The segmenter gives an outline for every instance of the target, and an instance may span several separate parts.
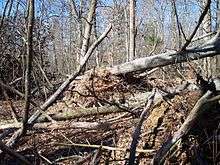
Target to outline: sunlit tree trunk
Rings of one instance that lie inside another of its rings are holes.
[[[135,0],[130,0],[130,11],[129,26],[129,39],[130,37],[129,42],[129,61],[134,59],[135,57],[135,35],[136,31],[135,24]]]
[[[79,3],[79,8],[77,11],[76,2],[75,0],[68,0],[70,1],[71,11],[76,20],[77,24],[77,46],[80,48],[82,48],[83,34],[82,35],[83,31],[82,15],[83,10],[82,12],[83,8],[84,0],[80,0]],[[79,65],[80,62],[81,52],[78,52],[77,50],[76,60]]]
[[[212,65],[211,67],[214,58],[208,57],[204,59],[203,62],[203,68],[205,72],[206,77],[208,77],[212,75],[213,74],[213,70]],[[207,34],[211,32],[211,13],[210,8],[209,10],[205,17],[204,17],[202,29],[204,35]],[[203,0],[202,3],[203,8],[206,5],[207,1],[208,0]],[[209,39],[208,37],[207,39]]]
[[[124,10],[124,14],[126,26],[126,33],[125,31],[126,35],[125,37],[127,38],[125,39],[126,45],[126,61],[127,61],[131,60],[129,58],[129,30],[128,21],[128,17],[127,6],[125,6]]]
[[[89,48],[89,44],[91,35],[92,25],[93,27],[93,22],[95,14],[96,7],[97,1],[98,0],[91,0],[90,7],[88,15],[86,19],[85,28],[82,44],[81,50],[80,65],[82,64],[83,60],[83,58],[87,52],[88,48]]]

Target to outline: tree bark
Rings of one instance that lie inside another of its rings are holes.
[[[135,32],[136,34],[135,30],[136,32],[135,28],[136,30],[135,25],[135,0],[130,0],[130,11],[129,26],[129,39],[130,37],[129,42],[129,61],[134,60],[135,54]]]
[[[91,0],[90,8],[89,11],[88,16],[86,20],[85,31],[84,33],[82,45],[81,52],[80,65],[84,64],[83,63],[83,59],[88,50],[89,46],[90,39],[92,27],[93,23],[92,22],[94,18],[96,8],[97,0]]]
[[[203,35],[207,34],[211,32],[211,14],[210,5],[209,7],[207,13],[204,18],[202,26],[202,29]],[[214,66],[214,58],[208,57],[204,59],[203,60],[203,66],[204,72],[206,76],[207,77],[211,76],[214,72],[214,70],[212,69],[215,69],[211,67],[212,63],[213,63]],[[203,0],[202,2],[202,6],[205,7],[206,5],[206,0]]]

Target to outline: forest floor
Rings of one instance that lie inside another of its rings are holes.
[[[103,113],[102,112],[90,115],[79,115],[67,120],[38,123],[33,129],[28,131],[26,136],[20,142],[16,149],[20,153],[33,161],[33,164],[124,164],[128,161],[133,134],[139,120],[140,115],[146,105],[149,92],[154,88],[160,89],[160,91],[167,91],[168,88],[174,88],[182,83],[181,79],[177,77],[172,77],[161,79],[157,78],[157,72],[149,77],[117,77],[112,75],[104,70],[96,72],[90,72],[80,80],[75,80],[57,102],[46,111],[48,115],[58,114],[60,113],[65,114],[74,112],[81,108],[85,109],[90,108],[98,111],[103,107],[115,107],[120,109],[119,106],[133,104],[132,101],[136,103],[131,112],[121,110],[117,112]],[[157,100],[149,110],[141,128],[141,132],[138,145],[136,151],[136,164],[150,164],[155,154],[168,139],[179,129],[198,100],[202,96],[200,92],[186,89],[175,95],[170,97],[162,97]],[[202,117],[190,131],[186,138],[182,139],[172,151],[166,155],[165,164],[193,164],[199,162],[205,162],[208,164],[218,164],[220,155],[218,134],[219,130],[220,113],[215,110],[203,113]],[[0,120],[4,123],[12,122],[9,103],[5,101],[1,101],[0,105]],[[13,101],[13,105],[20,116],[25,102],[20,100],[18,101]],[[72,125],[79,125],[84,123],[95,124],[100,124],[100,127],[92,128],[77,127]],[[6,155],[1,161],[1,164],[12,164],[16,161]],[[187,79],[192,79],[186,71]],[[34,112],[34,107],[31,112]],[[12,136],[9,133],[8,137]]]

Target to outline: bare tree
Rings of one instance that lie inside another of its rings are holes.
[[[129,61],[134,59],[135,55],[135,37],[136,33],[135,20],[135,0],[130,0],[130,4],[129,6],[131,7],[129,8],[130,10],[129,28],[129,39],[130,37],[129,44]]]
[[[25,109],[23,117],[23,128],[22,133],[24,133],[26,132],[26,128],[27,124],[29,111],[30,105],[30,93],[31,85],[30,81],[31,77],[31,73],[33,57],[33,33],[34,15],[34,0],[29,0],[28,3],[28,17],[27,34],[27,49],[26,62],[25,79]]]
[[[207,13],[204,18],[202,26],[202,30],[204,35],[210,33],[211,31],[211,14],[210,5]],[[203,62],[203,68],[205,72],[207,77],[211,76],[213,72],[211,65],[212,62],[214,58],[208,57],[204,59]],[[206,1],[208,0],[203,0],[202,3],[203,8],[206,4]]]
[[[80,65],[82,64],[83,60],[83,58],[87,52],[88,51],[90,39],[92,27],[93,25],[93,23],[92,23],[94,19],[95,13],[97,2],[97,0],[91,0],[89,12],[86,20],[85,29],[83,39],[81,51]]]

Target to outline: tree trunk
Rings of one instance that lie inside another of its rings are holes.
[[[218,0],[217,0],[216,4],[217,2],[217,28],[219,31],[220,27],[220,1]],[[216,75],[220,75],[220,55],[217,55],[216,58]]]
[[[78,39],[77,46],[78,44],[79,48],[82,48],[83,34],[82,36],[83,31],[82,18],[83,2],[85,1],[81,0],[80,1],[80,5],[79,9],[80,8],[78,12],[77,9],[75,0],[70,0],[71,10],[71,11],[75,17],[77,21],[77,30],[78,36],[77,41]],[[76,60],[78,63],[79,65],[80,61],[81,55],[78,51],[77,54]]]
[[[128,15],[127,6],[125,6],[124,11],[126,26],[126,37],[125,41],[126,43],[126,61],[128,62],[130,60],[129,57],[129,30],[128,19]]]
[[[135,0],[130,0],[130,11],[129,26],[129,39],[130,37],[129,44],[129,61],[133,60],[135,56],[135,35],[136,31],[135,28],[136,30],[135,25]]]
[[[204,17],[202,29],[203,33],[203,35],[207,34],[211,32],[211,11],[209,6],[209,9],[205,17]],[[203,60],[203,68],[206,76],[208,77],[212,75],[213,73],[212,67],[211,66],[213,62],[214,58],[208,57],[204,59]],[[203,0],[202,2],[202,6],[205,7],[206,5],[206,0]]]
[[[88,51],[90,39],[92,27],[93,23],[92,23],[94,18],[97,2],[96,0],[91,0],[90,8],[89,11],[88,16],[86,20],[85,30],[83,38],[82,46],[81,51],[80,64],[81,66],[83,62],[83,58],[87,52]]]
[[[30,93],[31,85],[30,81],[31,77],[31,73],[33,57],[33,43],[32,45],[33,39],[33,33],[34,15],[34,0],[29,0],[28,3],[28,19],[27,36],[27,51],[26,62],[25,79],[25,105],[23,119],[23,131],[21,132],[25,133],[26,129],[27,121],[28,121],[28,117],[30,105]]]

